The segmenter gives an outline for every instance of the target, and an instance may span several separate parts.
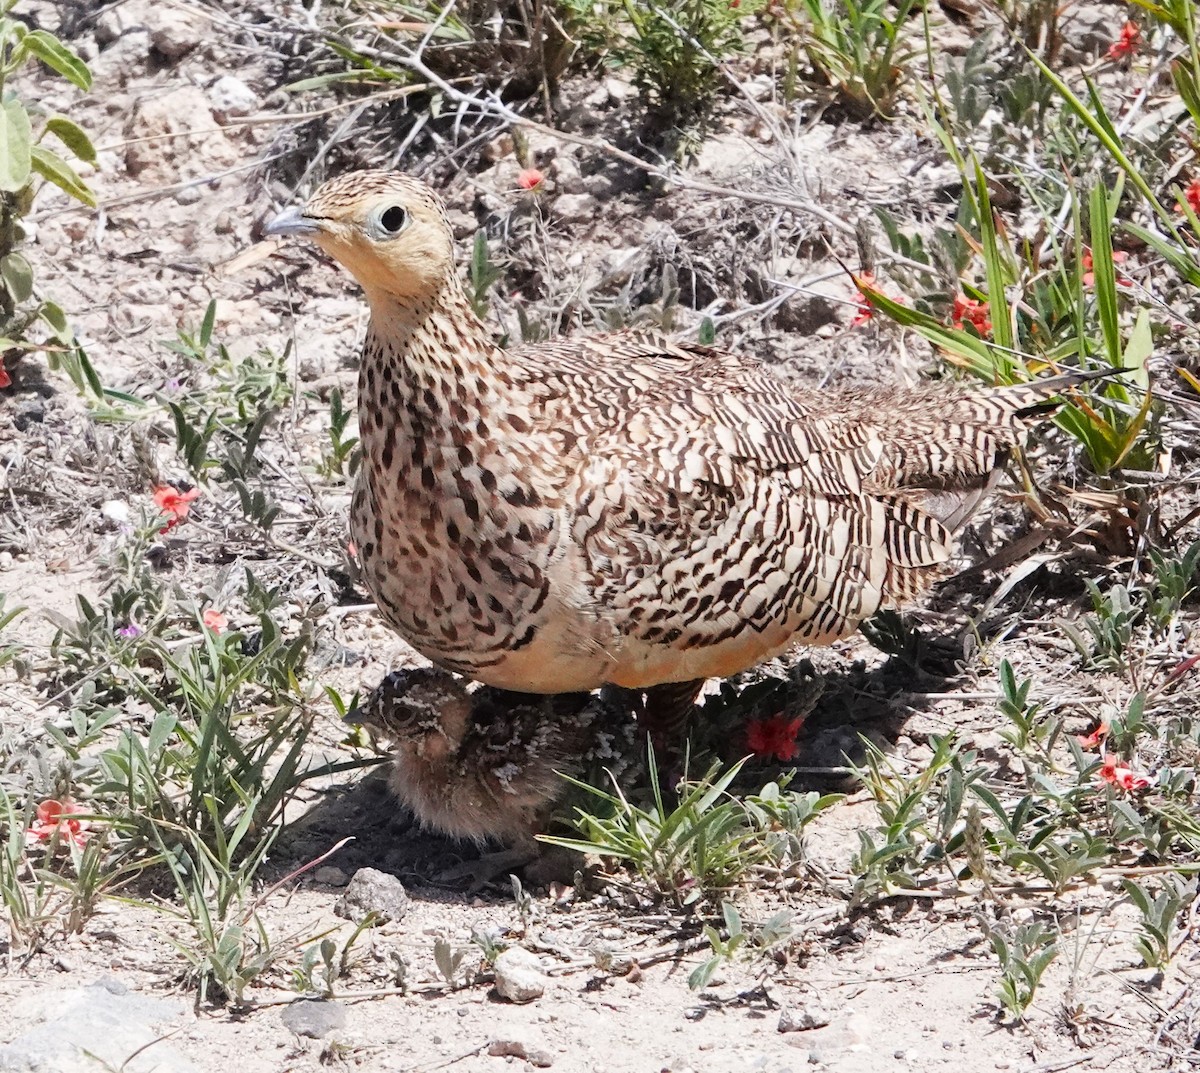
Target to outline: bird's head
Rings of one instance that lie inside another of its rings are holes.
[[[450,279],[455,279],[453,236],[440,199],[425,183],[402,174],[382,171],[358,171],[324,182],[302,208],[289,208],[274,218],[263,231],[266,236],[295,236],[311,240],[342,265],[357,279],[371,301],[387,296],[401,305],[411,305],[433,296]]]

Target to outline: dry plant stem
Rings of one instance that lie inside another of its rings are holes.
[[[809,213],[821,220],[840,233],[853,236],[857,228],[809,199],[732,188],[686,177],[675,171],[642,159],[607,142],[560,130],[528,118],[510,108],[493,94],[486,97],[464,93],[442,78],[425,65],[418,52],[406,50],[401,55],[359,45],[359,51],[373,59],[397,63],[411,70],[458,105],[462,114],[474,108],[483,117],[492,116],[514,126],[533,130],[547,137],[602,152],[679,188]],[[899,255],[892,255],[884,260],[926,271],[927,265]],[[348,43],[331,34],[331,38],[348,47]]]

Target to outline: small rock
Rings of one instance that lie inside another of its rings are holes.
[[[204,28],[200,19],[189,12],[167,5],[153,7],[148,13],[147,20],[151,45],[157,52],[170,59],[179,59],[195,48],[200,42]]]
[[[778,1024],[778,1031],[782,1033],[803,1031],[807,1031],[827,1026],[830,1022],[830,1017],[824,1009],[816,1005],[812,1005],[791,1009],[785,1009],[781,1011]]]
[[[314,874],[314,880],[318,883],[331,886],[345,887],[349,881],[348,875],[341,868],[326,865],[317,869]]]
[[[244,81],[231,75],[223,75],[207,91],[214,115],[221,123],[229,118],[249,115],[257,111],[259,104],[258,96]]]
[[[129,142],[125,149],[125,166],[130,176],[171,183],[207,171],[233,166],[240,159],[239,152],[221,131],[211,132],[213,116],[206,96],[198,87],[184,85],[159,94],[149,93],[137,100],[125,125],[125,135]],[[187,137],[192,131],[204,131],[203,136]]]
[[[540,1068],[550,1068],[553,1064],[553,1060],[549,1053],[543,1050],[530,1048],[520,1041],[514,1040],[502,1040],[498,1039],[489,1043],[486,1053],[490,1056],[497,1057],[511,1057],[525,1060],[535,1067]]]
[[[231,214],[226,211],[222,211],[217,217],[214,224],[214,231],[218,234],[229,234],[233,233],[235,226],[234,220]]]
[[[201,200],[202,194],[200,188],[196,185],[189,185],[183,187],[176,192],[175,197],[176,202],[181,205],[191,205],[196,203]]]
[[[93,31],[95,42],[102,48],[116,41],[136,23],[136,19],[130,16],[128,9],[130,5],[116,4],[108,6],[97,16]]]
[[[559,218],[567,222],[583,222],[590,221],[596,213],[596,201],[590,194],[562,194],[553,201],[553,211]]]
[[[11,552],[5,551],[0,553],[0,570],[11,570],[13,563],[13,557]]]
[[[108,500],[101,504],[100,513],[104,518],[118,526],[130,524],[130,509],[127,502],[120,500]]]
[[[583,180],[579,164],[575,158],[565,154],[557,157],[551,168],[551,172],[556,190],[561,194],[577,194],[583,192]]]
[[[333,1032],[344,1028],[346,1021],[345,1008],[335,1001],[322,999],[302,999],[285,1006],[281,1013],[281,1021],[295,1036],[316,1039],[321,1039]]]
[[[409,898],[399,879],[392,875],[370,868],[364,868],[358,870],[350,880],[343,895],[334,906],[334,913],[360,924],[369,913],[375,912],[383,923],[401,920],[408,910]]]
[[[527,1003],[542,996],[549,981],[542,971],[539,960],[530,952],[520,947],[514,946],[503,951],[496,959],[494,966],[496,988],[501,997],[515,1003]]]

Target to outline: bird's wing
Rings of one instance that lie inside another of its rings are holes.
[[[648,643],[717,646],[742,634],[760,633],[764,653],[776,649],[784,633],[815,641],[846,635],[883,603],[907,599],[952,552],[952,532],[916,500],[892,490],[882,470],[895,468],[885,431],[892,414],[869,415],[852,402],[832,406],[828,396],[807,395],[749,359],[711,348],[673,343],[651,334],[628,333],[540,347],[536,358],[566,386],[569,409],[584,435],[574,527],[593,579],[589,589],[600,601],[627,605],[626,618]]]

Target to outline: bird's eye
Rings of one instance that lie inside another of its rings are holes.
[[[399,205],[391,205],[381,211],[378,218],[380,228],[383,233],[390,235],[396,235],[404,228],[408,220],[408,215],[403,207]]]

